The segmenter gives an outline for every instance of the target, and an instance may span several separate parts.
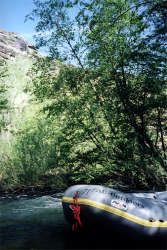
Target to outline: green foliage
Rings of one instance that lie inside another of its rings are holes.
[[[59,180],[61,174],[59,168],[58,160],[58,156],[60,152],[56,150],[57,141],[59,140],[60,134],[59,128],[57,122],[52,122],[48,119],[40,118],[38,116],[38,119],[34,119],[29,121],[29,123],[24,124],[23,128],[17,131],[15,135],[16,140],[13,145],[13,158],[12,160],[14,165],[19,169],[18,173],[18,177],[22,185],[33,185],[34,183],[48,185],[52,183],[49,183],[54,174],[55,180],[55,186]]]
[[[5,126],[2,127],[0,137],[1,142],[0,147],[0,173],[1,188],[7,189],[19,184],[19,181],[17,175],[18,170],[17,166],[14,166],[11,159],[12,157],[12,143],[14,139],[12,133],[18,129],[23,117],[22,117],[24,106],[27,105],[27,97],[23,90],[25,84],[27,80],[26,76],[26,72],[31,64],[30,61],[22,58],[17,58],[16,61],[9,61],[4,63],[5,67],[3,73],[3,77],[1,83],[3,83],[4,88],[5,100],[7,104],[3,110],[3,122]],[[26,101],[22,107],[20,104],[24,102],[24,98]]]
[[[7,87],[8,87],[5,83],[4,79],[7,75],[7,68],[5,62],[6,61],[1,60],[0,63],[0,132],[1,130],[5,125],[4,114],[4,113],[8,107],[7,92]]]
[[[164,1],[138,1],[132,0],[126,1],[122,0],[64,1],[51,0],[47,1],[34,0],[36,7],[28,18],[40,18],[36,27],[38,33],[37,42],[39,46],[47,46],[50,51],[51,58],[43,59],[35,64],[31,72],[33,81],[31,91],[40,100],[46,99],[48,104],[44,106],[44,111],[48,112],[48,116],[64,120],[64,138],[74,153],[66,155],[67,165],[71,166],[72,178],[75,182],[82,181],[87,183],[96,182],[108,182],[120,181],[140,187],[158,186],[165,185],[165,177],[167,173],[166,158],[166,116],[167,100],[166,96],[167,90],[166,60],[167,56],[166,44],[162,42],[166,40],[166,24],[165,20],[167,9]],[[77,66],[62,65],[55,75],[53,69],[57,59],[74,63]]]
[[[164,1],[160,0],[155,1],[117,0],[94,0],[90,1],[54,0],[43,1],[35,0],[34,2],[36,7],[29,18],[38,17],[37,32],[37,40],[38,46],[47,46],[50,52],[50,57],[40,58],[34,63],[28,59],[18,58],[14,61],[8,62],[7,69],[3,66],[0,67],[0,100],[1,104],[0,111],[6,128],[1,131],[0,177],[1,187],[5,189],[29,186],[50,186],[54,188],[60,187],[64,188],[75,183],[87,183],[113,185],[118,183],[129,184],[135,188],[151,188],[155,186],[159,188],[164,188],[166,184],[167,169],[166,164],[166,142],[167,138],[166,127],[167,90],[166,79],[166,36],[166,24],[165,20],[167,9]],[[4,75],[8,71],[8,75]]]
[[[6,129],[3,129],[0,135],[1,139],[0,152],[0,189],[7,190],[20,189],[28,187],[38,187],[43,188],[47,187],[56,188],[65,188],[67,185],[68,179],[66,178],[68,170],[65,166],[66,158],[64,161],[64,154],[68,154],[70,149],[64,139],[62,130],[63,128],[63,119],[48,118],[39,111],[45,105],[35,101],[34,96],[27,92],[27,85],[31,88],[33,87],[29,85],[31,77],[26,74],[32,63],[32,61],[26,58],[19,57],[14,61],[9,61],[7,64],[8,74],[4,78],[5,86],[9,86],[6,95],[9,104],[7,109],[4,112],[5,117]]]

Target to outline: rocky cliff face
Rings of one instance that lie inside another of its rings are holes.
[[[9,32],[2,30],[0,30],[0,58],[7,59],[14,59],[16,56],[21,55],[25,56],[26,57],[38,57],[39,55],[39,54],[35,47],[30,43],[25,40],[24,37],[23,37],[17,33],[13,32]]]

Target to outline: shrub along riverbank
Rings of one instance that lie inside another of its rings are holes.
[[[158,190],[163,190],[165,187],[165,175],[161,175],[153,165],[147,174],[132,163],[129,165],[122,165],[114,159],[111,162],[105,161],[105,153],[100,149],[91,136],[89,136],[89,132],[98,129],[98,125],[103,127],[106,136],[109,136],[107,126],[102,115],[98,114],[98,123],[94,124],[85,116],[86,121],[89,125],[89,129],[83,129],[80,123],[81,119],[78,115],[79,120],[71,117],[74,108],[78,105],[81,100],[75,95],[67,94],[68,91],[60,93],[56,96],[57,102],[56,106],[53,99],[49,99],[37,100],[33,92],[37,87],[34,83],[45,80],[45,72],[41,70],[45,68],[43,64],[46,64],[54,68],[61,68],[64,72],[64,66],[48,58],[40,60],[37,64],[33,65],[33,71],[27,73],[33,62],[22,58],[18,58],[15,61],[8,64],[8,75],[4,80],[9,87],[5,97],[8,99],[8,107],[4,113],[4,118],[5,126],[1,129],[0,172],[0,194],[10,193],[17,194],[21,193],[48,192],[61,191],[66,189],[70,185],[81,183],[90,184],[98,184],[105,185],[123,190],[132,189],[139,189],[148,190],[154,187]],[[47,85],[52,81],[53,74],[47,77]],[[33,75],[37,66],[40,76]],[[48,106],[53,111],[59,113],[53,114],[48,110]],[[65,110],[66,101],[69,106]],[[61,72],[57,80],[62,77]],[[80,108],[75,110],[80,113]],[[62,107],[65,112],[60,112]],[[34,79],[33,83],[30,79]],[[70,70],[77,70],[73,68]],[[57,104],[59,106],[57,111]]]
[[[26,87],[30,78],[27,73],[32,64],[32,59],[26,58],[20,56],[13,61],[8,61],[5,67],[1,68],[1,72],[6,71],[5,75],[1,75],[1,85],[4,85],[6,91],[3,91],[3,100],[6,100],[6,105],[1,112],[1,121],[2,121],[0,137],[1,142],[0,147],[0,192],[17,192],[27,190],[63,189],[67,187],[65,171],[56,166],[58,160],[55,153],[57,141],[60,136],[60,127],[62,126],[62,122],[49,119],[43,114],[39,112],[43,104],[37,102],[33,100],[33,96],[26,92]]]

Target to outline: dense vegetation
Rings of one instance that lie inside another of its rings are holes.
[[[46,118],[46,115],[39,113],[43,105],[34,101],[32,96],[26,90],[28,82],[30,82],[30,78],[27,73],[31,66],[33,61],[28,58],[19,57],[14,61],[8,61],[4,70],[8,69],[8,74],[3,75],[3,82],[7,87],[1,99],[4,100],[6,105],[1,113],[3,118],[3,127],[1,127],[1,133],[0,137],[1,141],[0,150],[0,191],[5,191],[5,190],[17,192],[27,189],[32,189],[36,188],[41,189],[48,187],[53,189],[56,188],[65,188],[67,184],[64,179],[64,172],[56,168],[58,159],[56,158],[55,151],[55,145],[59,135],[58,132],[61,125],[59,121]],[[54,171],[50,173],[50,169],[54,169]]]
[[[167,188],[167,154],[166,150],[167,130],[166,116],[167,100],[167,43],[167,1],[161,0],[152,1],[118,0],[95,0],[89,1],[73,0],[50,0],[46,1],[34,0],[35,9],[27,18],[33,19],[37,17],[38,21],[36,28],[37,34],[36,38],[38,47],[46,46],[50,52],[50,56],[38,59],[30,69],[24,91],[33,98],[31,105],[36,108],[33,115],[29,116],[29,123],[25,115],[24,121],[14,134],[15,142],[12,147],[15,156],[10,159],[10,168],[15,167],[19,185],[27,185],[38,184],[64,187],[76,183],[92,183],[109,185],[120,184],[127,184],[134,188],[161,189]]]
[[[126,1],[122,0],[116,1],[112,0],[72,1],[59,1],[35,1],[36,8],[30,17],[39,17],[36,29],[39,34],[36,39],[39,46],[47,46],[53,59],[58,59],[67,63],[72,61],[76,66],[62,66],[57,78],[53,72],[53,66],[50,61],[38,62],[32,71],[34,78],[32,91],[40,101],[45,98],[51,102],[44,109],[50,117],[64,117],[64,128],[65,139],[69,138],[68,146],[75,156],[71,158],[66,153],[67,161],[66,165],[75,172],[76,180],[83,181],[112,183],[121,181],[136,186],[166,185],[166,122],[166,109],[167,105],[166,90],[166,23],[167,9],[164,1]],[[51,34],[46,37],[46,33]],[[40,72],[37,77],[36,72]]]
[[[7,85],[5,83],[4,79],[7,75],[7,68],[5,62],[6,61],[1,60],[0,63],[0,131],[1,131],[5,124],[4,113],[8,107],[8,102],[6,94],[7,90]]]

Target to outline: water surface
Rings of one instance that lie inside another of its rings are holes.
[[[25,196],[10,198],[1,197],[0,200],[0,250],[20,250],[29,249],[33,250],[40,249],[68,249],[68,241],[67,243],[68,236],[71,231],[70,226],[66,222],[63,215],[61,201],[61,194],[56,194],[56,195],[31,198],[25,195]]]

